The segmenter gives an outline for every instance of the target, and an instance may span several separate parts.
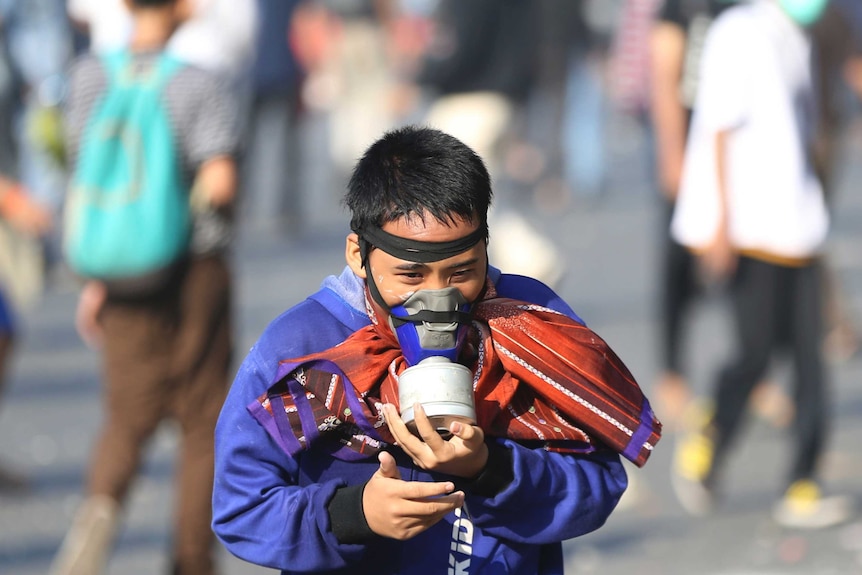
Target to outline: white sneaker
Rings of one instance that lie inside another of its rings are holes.
[[[83,501],[75,516],[73,523],[49,571],[51,575],[100,575],[104,572],[112,547],[119,517],[119,504],[109,497],[101,495],[89,497]]]
[[[834,526],[849,521],[853,511],[853,501],[847,496],[836,496],[824,497],[819,487],[813,480],[800,480],[793,483],[773,509],[773,518],[780,525],[787,528],[806,529],[820,529]]]

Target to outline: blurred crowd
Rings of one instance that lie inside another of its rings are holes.
[[[609,119],[622,115],[642,123],[654,145],[656,185],[666,197],[681,175],[682,150],[680,134],[666,135],[684,122],[669,109],[661,81],[676,73],[651,57],[680,59],[680,108],[691,112],[696,84],[696,59],[710,18],[732,2],[682,1],[671,25],[658,29],[659,47],[651,45],[652,23],[667,23],[660,0],[542,0],[538,2],[449,2],[442,0],[330,0],[244,1],[196,0],[196,15],[172,37],[169,49],[184,60],[222,75],[235,92],[240,109],[243,174],[239,200],[249,220],[291,234],[300,234],[310,191],[303,189],[310,158],[328,157],[332,187],[339,189],[351,165],[373,138],[387,128],[408,122],[432,122],[474,145],[492,167],[497,187],[500,223],[524,241],[501,247],[494,257],[502,265],[555,283],[563,271],[553,269],[554,248],[533,229],[534,224],[513,216],[521,202],[534,202],[548,211],[568,205],[573,198],[600,196],[611,178]],[[131,21],[122,1],[7,0],[2,7],[3,174],[21,185],[27,196],[56,217],[61,210],[67,173],[59,113],[71,60],[86,50],[105,51],[122,46],[131,32]],[[819,54],[823,174],[827,174],[855,105],[847,94],[862,83],[857,53],[859,9],[853,1],[835,0],[813,31]],[[325,149],[315,150],[303,137],[309,120],[326,117]],[[548,259],[518,255],[534,248],[549,255]],[[48,241],[48,259],[57,261],[56,242]],[[56,220],[48,240],[60,234]]]
[[[725,287],[745,265],[672,229],[679,197],[690,175],[691,139],[700,104],[714,106],[698,91],[714,22],[743,1],[717,0],[194,0],[194,14],[171,35],[166,51],[216,76],[236,107],[237,223],[296,237],[303,235],[312,205],[308,171],[323,166],[330,185],[340,191],[357,157],[388,128],[407,123],[426,123],[461,138],[485,159],[495,183],[495,206],[491,219],[491,262],[505,271],[533,276],[553,286],[565,274],[557,247],[521,209],[529,203],[535,213],[565,209],[579,201],[600,199],[613,181],[611,117],[623,117],[642,129],[657,202],[663,203],[659,314],[662,374],[652,389],[658,414],[672,427],[680,426],[694,396],[684,355],[687,321],[693,301],[712,286]],[[19,332],[19,319],[63,265],[61,242],[65,193],[75,158],[66,145],[63,117],[72,62],[88,52],[103,53],[128,45],[134,24],[124,0],[0,0],[0,389],[4,363]],[[846,134],[857,118],[862,91],[862,1],[831,0],[815,20],[799,24],[807,43],[800,64],[808,83],[791,96],[801,131],[773,136],[797,138],[803,164],[810,161],[829,210]],[[766,341],[760,358],[742,357],[724,377],[745,378],[749,389],[730,399],[718,393],[717,402],[751,404],[778,425],[788,425],[798,407],[770,378],[764,366],[773,344],[786,343],[779,325],[772,334],[739,327],[741,344]],[[817,272],[823,283],[823,310],[822,323],[822,337],[813,341],[817,354],[842,359],[857,353],[859,333],[826,258],[818,258]],[[694,472],[698,493],[687,487],[687,502],[699,512],[706,506],[714,470]],[[783,268],[804,268],[820,253],[814,245],[808,252],[768,261]],[[710,85],[724,89],[733,76],[716,57],[708,73],[717,75]],[[325,123],[325,142],[316,149],[307,137],[310,122]],[[717,132],[733,141],[736,125],[722,108]],[[0,471],[2,485],[15,486],[23,482],[10,471]],[[782,0],[756,0],[761,3],[794,5]],[[721,412],[730,429],[736,416]],[[779,32],[776,42],[786,42],[790,33]],[[744,98],[743,89],[727,97]]]

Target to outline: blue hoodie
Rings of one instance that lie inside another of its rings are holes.
[[[465,506],[406,542],[373,535],[358,542],[343,543],[334,535],[328,508],[339,487],[363,485],[380,467],[376,459],[357,462],[340,461],[311,448],[291,458],[279,447],[246,408],[273,384],[279,361],[328,349],[370,323],[364,304],[364,283],[347,268],[339,277],[328,277],[319,291],[279,316],[269,325],[243,362],[221,413],[215,435],[216,453],[213,504],[213,530],[231,553],[247,561],[289,573],[323,573],[359,575],[432,574],[466,575],[515,573],[520,574],[554,575],[563,573],[562,541],[596,530],[605,522],[628,484],[619,456],[605,449],[586,455],[553,453],[505,439],[486,439],[510,453],[513,479],[490,494],[466,490]],[[531,278],[503,274],[490,270],[499,295],[543,305],[581,320],[550,288]],[[419,469],[397,449],[392,451],[404,481],[437,481],[453,479]]]

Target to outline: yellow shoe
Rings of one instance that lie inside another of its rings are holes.
[[[714,495],[707,481],[712,470],[714,451],[714,443],[712,439],[701,432],[695,432],[684,436],[677,446],[674,456],[672,475],[672,486],[679,502],[686,511],[693,515],[704,515],[710,512],[714,505]]]
[[[817,529],[829,527],[846,522],[852,515],[852,501],[847,497],[838,496],[824,497],[817,483],[811,480],[798,480],[790,486],[773,510],[773,518],[780,525],[787,528],[808,529]]]

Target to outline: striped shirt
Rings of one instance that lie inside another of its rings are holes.
[[[215,76],[201,69],[185,65],[169,80],[164,92],[164,104],[173,128],[183,167],[190,181],[198,167],[207,160],[224,155],[235,156],[239,144],[238,129],[238,113],[235,99],[229,87]],[[105,93],[108,87],[107,71],[99,56],[87,55],[75,60],[70,71],[70,86],[65,108],[65,137],[71,165],[75,165],[82,135],[95,104]],[[158,53],[143,53],[135,55],[135,65],[145,69],[156,61]]]
[[[228,85],[217,76],[188,64],[179,69],[168,81],[163,93],[163,104],[174,132],[174,139],[180,155],[180,165],[190,186],[198,168],[206,161],[221,156],[236,156],[239,147],[238,110],[236,99]],[[96,55],[86,55],[75,61],[70,71],[70,86],[64,114],[66,146],[70,165],[75,167],[84,132],[95,105],[105,94],[108,88],[108,74],[104,62]],[[230,246],[233,235],[233,223],[230,214],[221,210],[207,209],[195,212],[194,225],[190,249],[194,253],[201,254],[222,251]],[[144,72],[157,61],[158,52],[134,54],[134,65]]]

